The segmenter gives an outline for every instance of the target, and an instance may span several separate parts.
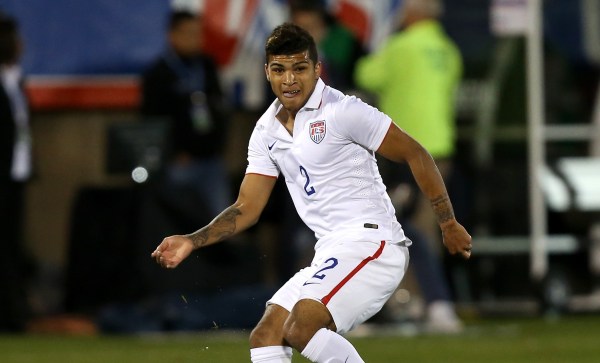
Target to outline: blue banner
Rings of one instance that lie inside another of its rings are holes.
[[[169,2],[164,0],[121,0],[117,1],[63,0],[2,0],[1,10],[17,19],[25,46],[22,63],[26,72],[31,75],[53,75],[57,74],[80,75],[91,75],[137,73],[162,50],[165,40],[166,15],[169,10]]]

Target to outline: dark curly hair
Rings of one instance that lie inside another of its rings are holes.
[[[268,63],[269,57],[275,55],[290,55],[300,53],[308,50],[310,59],[311,59],[315,65],[318,61],[318,54],[316,45],[314,40],[308,32],[300,27],[291,23],[285,23],[276,27],[272,32],[268,38],[265,45],[265,50],[266,62]]]

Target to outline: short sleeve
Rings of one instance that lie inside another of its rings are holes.
[[[251,135],[248,148],[248,165],[246,169],[246,174],[252,173],[275,177],[278,177],[279,173],[279,169],[269,154],[267,145],[263,139],[261,129],[260,131],[261,126],[257,125]]]
[[[339,125],[339,131],[341,135],[371,150],[376,151],[380,146],[391,125],[392,121],[390,117],[377,109],[354,97],[347,97],[336,110],[335,115],[336,120]]]

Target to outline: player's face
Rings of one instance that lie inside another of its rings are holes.
[[[290,55],[277,55],[269,56],[268,62],[265,66],[266,75],[273,91],[286,110],[294,114],[303,107],[312,93],[320,76],[320,63],[314,64],[309,55],[309,51],[299,53]]]

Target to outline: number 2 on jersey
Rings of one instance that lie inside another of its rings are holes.
[[[304,185],[304,190],[309,196],[315,193],[315,191],[314,187],[310,186],[309,188],[310,180],[310,178],[308,174],[308,173],[304,167],[300,165],[299,167],[300,169],[300,173],[305,177],[306,181]]]

